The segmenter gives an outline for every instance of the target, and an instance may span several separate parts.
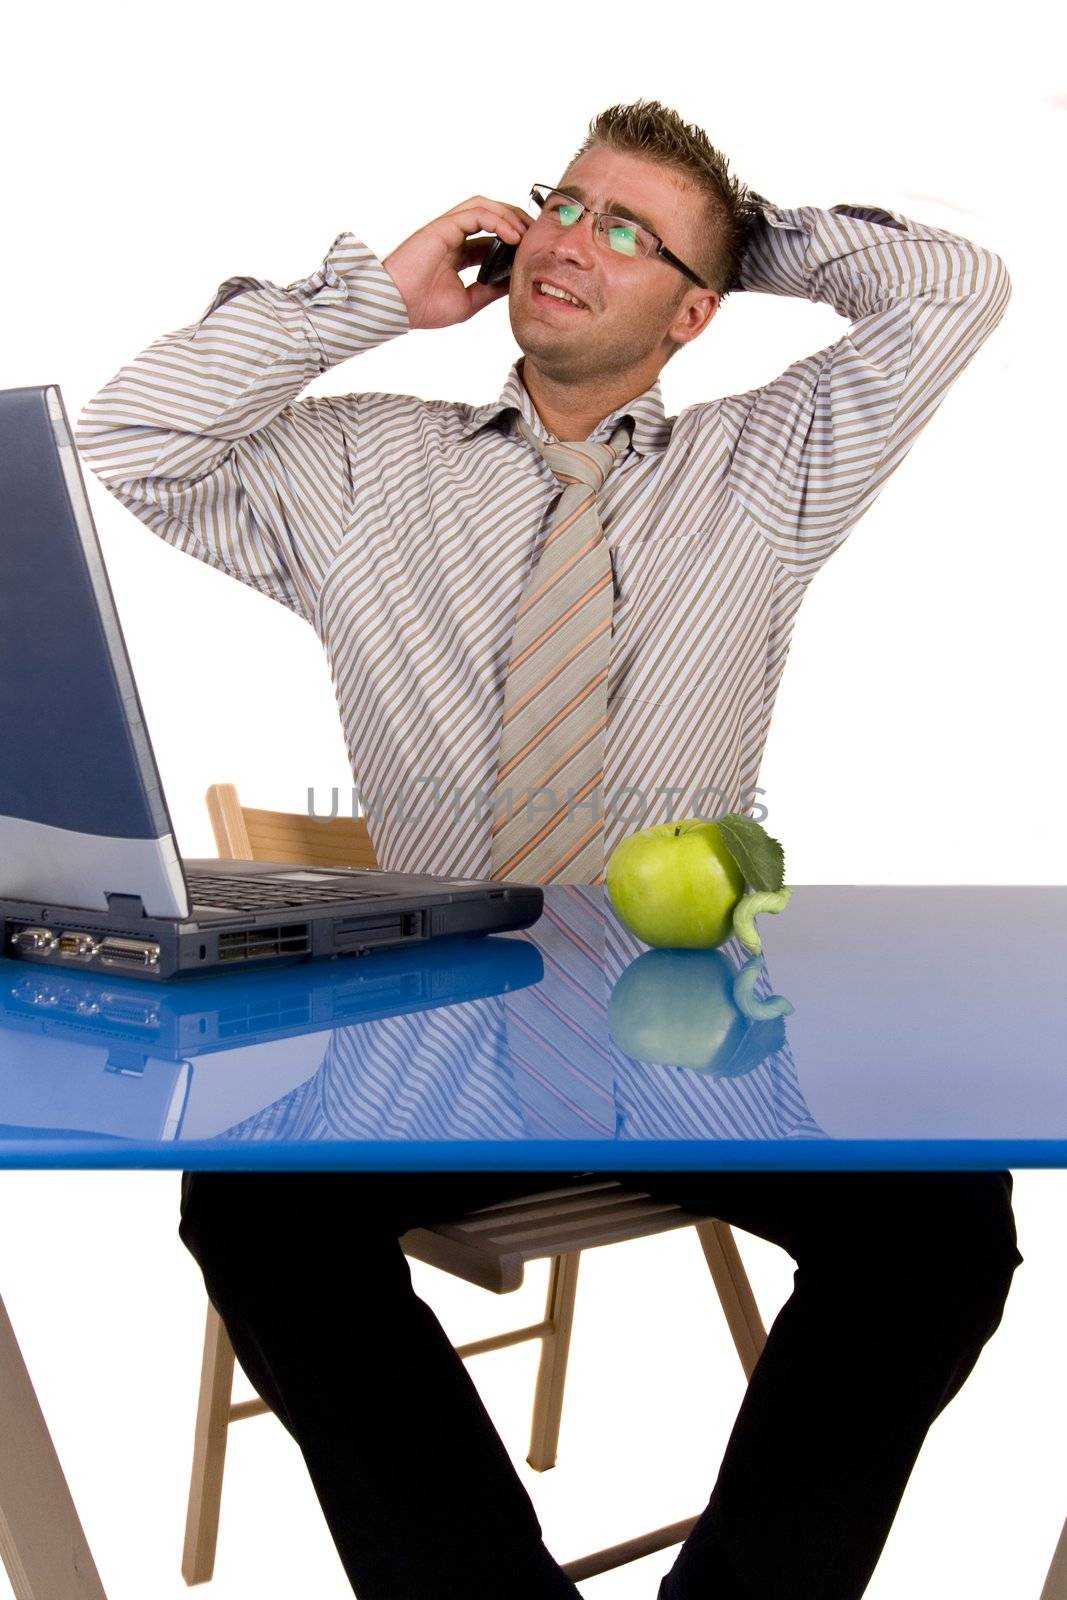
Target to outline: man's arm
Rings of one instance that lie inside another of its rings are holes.
[[[948,389],[999,322],[1011,296],[1010,278],[1001,257],[956,235],[880,208],[846,205],[784,209],[754,195],[761,214],[749,236],[740,271],[738,288],[825,301],[853,323],[839,341],[794,364],[772,383],[722,401],[720,412],[730,451],[728,483],[791,574],[805,584],[848,535],[938,407]]]
[[[339,235],[317,272],[284,288],[249,276],[226,279],[198,322],[161,337],[115,375],[80,413],[74,434],[83,457],[111,492],[161,538],[280,601],[311,622],[322,577],[335,554],[352,508],[352,469],[360,396],[294,399],[320,373],[409,329],[406,305],[392,277],[368,248],[348,232]]]

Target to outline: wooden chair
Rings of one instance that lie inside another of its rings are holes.
[[[399,1240],[405,1254],[497,1294],[512,1292],[522,1284],[525,1262],[548,1258],[551,1262],[544,1318],[540,1322],[455,1347],[463,1359],[531,1339],[543,1341],[534,1398],[528,1465],[541,1472],[556,1462],[579,1262],[582,1251],[691,1225],[695,1228],[744,1371],[750,1377],[767,1335],[730,1227],[717,1219],[689,1212],[672,1202],[653,1199],[638,1188],[590,1176],[471,1212],[459,1220],[410,1230]],[[189,1585],[210,1580],[214,1566],[228,1425],[269,1409],[260,1399],[233,1403],[234,1352],[220,1318],[209,1303],[182,1569]],[[375,867],[373,843],[363,819],[314,820],[306,816],[243,808],[233,785],[219,784],[208,789],[207,801],[220,857]],[[697,1519],[693,1516],[561,1565],[576,1582],[682,1541]]]

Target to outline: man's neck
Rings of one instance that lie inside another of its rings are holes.
[[[603,420],[644,392],[651,384],[645,384],[635,392],[633,383],[602,387],[583,385],[579,388],[554,383],[535,368],[529,368],[524,356],[519,364],[519,375],[546,429],[556,440],[587,440]]]

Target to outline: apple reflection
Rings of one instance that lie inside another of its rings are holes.
[[[756,955],[738,969],[721,949],[650,949],[636,957],[615,981],[607,1006],[607,1029],[618,1048],[633,1059],[652,1065],[680,1067],[718,1077],[744,1077],[786,1044],[784,1016],[794,1009],[784,995],[758,997],[754,991],[763,963]]]

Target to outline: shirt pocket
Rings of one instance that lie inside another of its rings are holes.
[[[660,706],[687,700],[707,690],[709,669],[719,648],[717,616],[721,610],[721,579],[725,558],[721,545],[699,532],[686,534],[674,532],[646,540],[619,578],[619,599],[616,605],[609,676],[609,697],[613,703],[634,702]]]

